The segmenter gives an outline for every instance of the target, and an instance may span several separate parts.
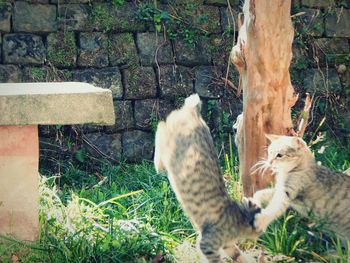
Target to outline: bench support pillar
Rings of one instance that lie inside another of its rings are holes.
[[[39,214],[39,195],[38,191],[39,177],[38,169],[39,157],[38,125],[31,125],[29,126],[0,126],[0,235],[10,235],[15,238],[22,240],[36,240],[38,236]]]

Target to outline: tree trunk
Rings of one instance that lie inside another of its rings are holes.
[[[292,56],[292,44],[294,32],[291,21],[290,13],[291,1],[285,0],[246,0],[243,7],[244,23],[239,23],[240,27],[237,44],[231,51],[231,59],[240,73],[240,86],[243,91],[243,117],[241,130],[238,134],[239,147],[240,169],[245,196],[251,196],[256,191],[267,186],[273,178],[269,175],[262,176],[252,172],[252,166],[261,158],[265,158],[267,141],[265,137],[266,133],[290,135],[294,135],[291,114],[291,108],[295,103],[298,97],[294,92],[290,79],[289,68]]]

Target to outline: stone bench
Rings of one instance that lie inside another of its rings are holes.
[[[64,83],[18,83],[0,84],[0,235],[9,235],[22,240],[35,240],[38,234],[39,220],[38,216],[39,202],[38,190],[39,176],[38,170],[39,156],[38,125],[56,125],[80,124],[89,123],[103,125],[113,125],[115,120],[111,90],[98,88],[86,83],[62,82]]]

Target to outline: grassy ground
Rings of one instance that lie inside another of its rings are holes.
[[[0,246],[0,262],[150,262],[162,258],[164,262],[193,262],[197,260],[194,248],[195,234],[188,220],[183,213],[172,191],[165,175],[157,175],[150,161],[137,165],[124,165],[115,166],[103,164],[99,173],[90,173],[74,167],[66,167],[61,175],[49,175],[42,177],[40,191],[41,200],[40,215],[41,230],[39,241],[34,243],[20,243],[5,237],[1,238],[3,242]],[[292,211],[282,218],[273,223],[257,243],[243,243],[241,248],[248,249],[257,246],[259,251],[263,246],[274,261],[295,262],[349,262],[349,252],[341,241],[323,230],[321,226],[309,220],[301,218]],[[236,199],[241,198],[241,187],[237,172],[237,162],[231,149],[230,154],[222,156],[224,174],[229,192]],[[329,151],[316,157],[325,164],[341,171],[350,166],[345,152],[329,147]]]

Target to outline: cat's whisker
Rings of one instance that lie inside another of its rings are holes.
[[[261,173],[261,169],[262,171],[266,165],[266,161],[262,160],[263,161],[259,161],[254,165],[252,166],[251,170],[251,174],[258,173],[260,174]]]
[[[270,169],[270,165],[267,164],[269,163],[266,163],[262,172],[261,176],[263,177],[267,170]]]
[[[252,166],[251,170],[251,174],[257,173],[261,175],[262,176],[264,176],[268,169],[269,170],[271,168],[269,163],[268,163],[266,159],[262,159],[262,160],[257,162],[256,164]]]
[[[250,168],[250,173],[253,174],[257,171],[261,169],[261,166],[262,164],[258,162]]]

